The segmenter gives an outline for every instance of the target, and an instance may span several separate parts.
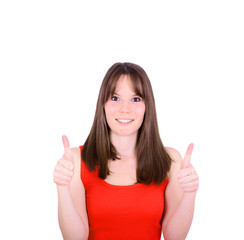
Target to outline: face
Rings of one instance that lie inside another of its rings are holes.
[[[109,99],[105,104],[105,113],[107,122],[111,130],[111,134],[115,136],[124,136],[135,135],[138,131],[142,124],[144,118],[145,110],[145,104],[143,100],[140,96],[136,95],[132,87],[131,81],[129,76],[125,75],[121,75],[118,82],[115,92]]]

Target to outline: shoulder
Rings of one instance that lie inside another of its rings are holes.
[[[74,157],[76,157],[80,156],[80,148],[78,147],[73,147],[75,148],[71,148],[72,153]]]
[[[171,147],[167,147],[165,148],[167,152],[170,156],[172,159],[173,160],[177,162],[181,162],[182,160],[181,153],[180,155],[179,151]]]
[[[74,160],[74,173],[73,178],[70,185],[73,190],[73,192],[79,192],[80,190],[84,191],[84,186],[81,177],[81,159],[80,148],[78,147],[74,148],[71,148],[72,155]]]
[[[173,175],[177,172],[178,172],[181,166],[182,161],[182,157],[178,150],[175,149],[171,147],[167,147],[165,148],[170,157],[171,157],[172,161],[171,167],[169,173],[169,177]]]
[[[76,148],[71,148],[71,151],[74,159],[75,171],[79,176],[80,168],[81,161],[80,148],[78,147],[74,147]]]

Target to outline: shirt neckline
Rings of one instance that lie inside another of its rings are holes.
[[[107,182],[103,179],[99,178],[100,182],[104,185],[112,188],[122,188],[120,189],[124,188],[122,189],[135,188],[143,185],[141,184],[143,183],[137,183],[129,185],[117,185],[111,184]]]

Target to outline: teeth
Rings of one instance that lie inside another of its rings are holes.
[[[120,122],[123,123],[127,123],[132,121],[134,120],[130,120],[120,119],[116,119]]]

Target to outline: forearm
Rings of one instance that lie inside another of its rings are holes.
[[[73,202],[72,197],[70,191],[68,187],[59,186],[57,187],[58,193],[58,214],[59,224],[64,240],[86,240],[88,237],[88,229],[86,229],[86,227],[82,218],[77,211]]]
[[[196,193],[184,193],[181,200],[178,205],[175,211],[172,215],[163,229],[163,232],[165,240],[184,240],[186,237],[189,231],[192,221],[194,212],[195,200]]]

